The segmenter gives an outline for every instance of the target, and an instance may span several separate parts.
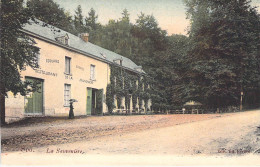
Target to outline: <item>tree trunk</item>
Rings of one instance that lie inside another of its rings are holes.
[[[5,124],[6,124],[5,119],[5,91],[4,86],[0,81],[0,112],[1,122],[1,126]]]
[[[3,71],[2,65],[3,63],[3,59],[1,55],[0,56],[0,114],[1,126],[5,124],[6,124],[5,119],[5,86],[3,82],[4,82],[3,76],[1,74]],[[0,1],[0,11],[2,6],[2,1]],[[0,23],[0,29],[2,33],[2,27]],[[1,49],[2,47],[2,41],[0,41]],[[0,22],[2,21],[1,19]]]
[[[0,116],[1,126],[5,124],[6,124],[5,119],[5,92],[6,94],[5,89],[5,83],[4,85],[5,80],[2,73],[3,73],[4,69],[3,71],[3,63],[4,65],[3,60],[4,59],[0,54]],[[0,41],[1,48],[5,48],[2,45],[2,41]],[[2,2],[1,0],[0,3],[0,9],[1,11]],[[2,27],[0,23],[0,29],[2,33]]]

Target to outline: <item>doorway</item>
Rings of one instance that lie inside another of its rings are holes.
[[[89,115],[99,115],[103,114],[103,89],[99,89],[91,88],[88,87],[87,89],[87,93],[86,110],[86,114]]]
[[[25,77],[26,81],[28,81],[32,83],[37,83],[37,87],[38,87],[37,91],[34,92],[30,92],[29,94],[25,96],[25,114],[27,114],[32,115],[30,114],[37,115],[42,115],[43,113],[43,80],[29,77]]]

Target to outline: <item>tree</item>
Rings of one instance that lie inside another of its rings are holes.
[[[25,82],[21,80],[20,71],[25,69],[26,66],[29,66],[33,68],[37,68],[37,56],[39,52],[39,48],[35,46],[34,40],[21,31],[23,25],[27,23],[31,19],[33,19],[31,14],[27,8],[23,8],[23,0],[11,0],[9,1],[1,0],[1,22],[0,26],[1,36],[1,41],[0,72],[0,106],[1,120],[1,124],[5,124],[5,97],[7,97],[7,92],[11,91],[15,94],[19,93],[24,96],[28,90],[27,87],[32,83]]]
[[[154,64],[157,68],[158,66],[156,65],[157,59],[156,60],[154,56],[158,56],[159,55],[154,52],[161,51],[165,51],[167,47],[168,43],[166,36],[167,35],[166,31],[163,30],[159,27],[157,22],[153,15],[146,15],[143,13],[141,13],[136,21],[136,23],[133,27],[131,31],[132,35],[137,38],[138,38],[138,49],[136,49],[136,56],[134,60],[141,63],[141,64],[144,68],[146,71],[146,66],[153,67]],[[142,55],[142,57],[139,56]]]
[[[157,22],[154,16],[141,13],[132,28],[131,33],[137,40],[137,47],[134,48],[132,52],[133,56],[132,60],[139,63],[144,69],[151,78],[152,92],[153,92],[151,96],[152,100],[152,106],[153,110],[160,111],[164,111],[168,110],[170,106],[170,102],[167,98],[169,93],[166,85],[169,83],[169,79],[170,71],[167,67],[167,62],[168,64],[166,52],[169,45],[169,42],[166,36],[167,32],[163,30],[159,27]]]
[[[88,17],[85,18],[85,22],[87,29],[88,32],[93,31],[91,30],[95,31],[100,25],[97,23],[98,15],[96,15],[96,11],[92,8],[91,7],[89,14],[88,12]]]
[[[132,25],[126,17],[130,17],[126,9],[122,14],[122,18],[118,20],[110,20],[108,24],[104,26],[99,26],[99,28],[94,31],[90,31],[91,36],[90,37],[90,41],[107,49],[111,50],[115,52],[131,59],[133,59],[133,49],[137,47],[137,43],[136,38],[133,37],[131,33]]]
[[[181,35],[172,35],[168,37],[169,45],[167,48],[166,52],[164,52],[165,58],[164,57],[163,74],[160,76],[164,76],[164,79],[162,80],[164,85],[164,89],[166,93],[166,99],[168,99],[168,102],[171,107],[172,108],[176,108],[180,109],[180,107],[186,102],[185,100],[185,96],[181,93],[185,92],[186,84],[184,79],[185,77],[185,72],[189,64],[184,62],[186,57],[189,44],[189,39],[187,36]]]
[[[75,10],[74,21],[74,25],[77,33],[83,33],[87,30],[86,29],[83,23],[83,18],[81,5],[78,5],[77,9]]]
[[[92,42],[96,43],[100,45],[100,43],[102,36],[103,32],[102,30],[103,26],[99,23],[97,22],[98,18],[98,15],[96,15],[96,12],[92,7],[89,12],[87,17],[85,19],[85,24],[86,30],[89,34],[89,41]]]
[[[188,15],[191,21],[190,38],[190,48],[188,53],[187,60],[190,64],[186,77],[188,81],[187,87],[191,88],[187,92],[188,99],[198,100],[207,105],[213,107],[220,107],[239,104],[240,96],[240,91],[245,91],[249,89],[254,90],[259,90],[259,54],[257,54],[257,48],[259,44],[259,17],[255,9],[250,6],[248,0],[220,0],[216,1],[210,0],[187,0],[186,3],[188,7]],[[254,77],[248,72],[253,73]]]
[[[130,14],[129,14],[127,9],[124,9],[122,13],[122,17],[121,20],[126,22],[130,23],[130,17],[129,19]]]
[[[46,23],[72,33],[77,35],[74,29],[72,22],[72,16],[68,13],[70,12],[65,12],[63,8],[62,8],[56,3],[52,0],[30,0],[28,1],[27,2],[27,6],[31,11],[34,16],[38,19]]]

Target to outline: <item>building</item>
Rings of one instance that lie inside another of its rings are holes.
[[[99,115],[108,112],[106,101],[106,89],[111,79],[111,66],[116,66],[135,75],[139,78],[145,74],[141,67],[136,65],[134,62],[127,58],[93,44],[88,41],[88,34],[84,33],[76,36],[57,28],[39,21],[39,23],[33,23],[25,25],[23,31],[35,39],[36,44],[40,49],[40,53],[38,56],[38,60],[39,68],[35,70],[29,67],[20,73],[23,79],[32,82],[37,81],[40,88],[37,92],[29,93],[25,97],[18,95],[14,98],[10,92],[8,98],[6,98],[6,120],[8,121],[23,118],[29,116],[67,116],[69,112],[69,99],[76,99],[77,101],[74,105],[74,113],[76,116],[83,115]],[[117,106],[115,99],[115,108],[121,108],[121,106]],[[151,101],[149,101],[149,109],[151,105]]]

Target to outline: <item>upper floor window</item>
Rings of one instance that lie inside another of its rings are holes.
[[[40,65],[40,54],[37,54],[36,57],[36,61],[38,68]]]
[[[125,86],[125,80],[123,76],[122,77],[122,87],[124,90]]]
[[[122,62],[123,62],[122,56],[121,58],[114,59],[113,62],[117,64],[122,66]]]
[[[135,70],[139,72],[143,72],[142,67],[143,66],[138,66],[134,68]]]
[[[92,65],[91,63],[90,70],[90,78],[91,80],[95,80],[95,65]]]
[[[65,38],[64,41],[65,44],[68,45],[68,38]]]
[[[71,74],[71,58],[69,57],[65,57],[65,73],[67,74]]]
[[[114,86],[116,86],[117,79],[115,75],[114,78]]]
[[[68,41],[69,37],[68,34],[62,35],[59,34],[59,36],[55,38],[57,42],[67,45],[68,45]]]

